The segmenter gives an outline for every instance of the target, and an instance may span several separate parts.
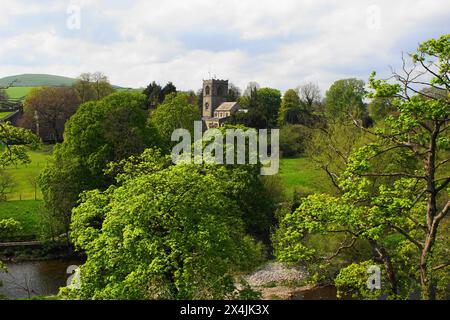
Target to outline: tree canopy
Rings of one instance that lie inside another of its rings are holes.
[[[64,124],[75,112],[77,108],[80,104],[80,100],[76,91],[70,87],[42,87],[32,89],[24,101],[24,116],[23,120],[30,128],[37,131],[50,130],[54,138],[54,143],[60,142],[62,139]]]
[[[112,161],[118,161],[134,154],[139,154],[147,147],[159,144],[159,137],[148,125],[145,109],[146,97],[139,93],[124,92],[113,94],[99,101],[88,102],[81,105],[77,111],[66,124],[63,143],[56,145],[54,152],[54,161],[49,164],[41,174],[40,183],[47,206],[55,215],[61,219],[67,228],[70,221],[70,212],[78,199],[79,194],[84,190],[99,188],[102,189],[106,188],[113,182],[112,178],[104,174],[107,164]]]
[[[325,195],[312,195],[305,199],[296,211],[285,216],[274,238],[278,258],[284,261],[307,261],[324,271],[337,256],[363,242],[373,250],[370,256],[359,256],[358,260],[347,266],[342,266],[335,282],[341,292],[364,298],[377,298],[383,293],[393,298],[407,298],[418,289],[424,299],[448,298],[448,253],[449,235],[443,226],[450,207],[449,186],[450,181],[449,172],[450,141],[449,130],[450,104],[448,95],[432,96],[423,91],[418,91],[415,86],[418,82],[428,87],[438,87],[447,92],[449,88],[448,71],[450,37],[449,35],[422,43],[416,52],[411,55],[414,64],[411,70],[406,69],[406,75],[396,74],[397,84],[375,79],[375,72],[370,76],[369,84],[371,89],[370,98],[390,98],[396,111],[386,118],[383,125],[370,129],[365,129],[357,118],[351,118],[358,128],[373,137],[372,141],[354,149],[345,161],[345,169],[334,179],[342,194],[337,196]],[[319,254],[318,249],[310,246],[307,239],[315,234],[323,235],[340,234],[342,242],[336,247],[336,252],[326,256]],[[362,284],[367,275],[360,271],[371,264],[379,264],[382,268],[382,273],[387,284],[381,292],[368,291]],[[358,83],[357,95],[352,88],[349,92],[350,101],[361,102],[362,83]],[[343,81],[338,87],[348,83]]]
[[[81,268],[81,289],[63,289],[62,296],[86,299],[218,299],[235,297],[235,280],[233,276],[236,272],[247,270],[258,263],[262,255],[261,248],[245,231],[242,213],[237,201],[227,196],[231,182],[220,178],[227,168],[215,166],[214,170],[195,165],[167,165],[169,158],[150,148],[140,156],[121,163],[122,173],[118,175],[118,185],[103,192],[96,190],[85,193],[79,206],[74,209],[71,236],[77,248],[85,251],[88,257],[86,262]]]
[[[340,118],[348,118],[348,114],[354,117],[361,118],[367,110],[363,100],[366,92],[365,89],[365,85],[364,81],[353,78],[348,79],[343,79],[335,81],[326,93],[326,108],[327,112],[331,117]]]
[[[200,113],[197,107],[191,104],[189,95],[184,93],[173,93],[168,95],[162,104],[158,106],[158,108],[151,113],[150,122],[156,130],[160,137],[164,147],[168,148],[175,144],[171,140],[171,135],[175,129],[188,129],[193,136],[194,125],[194,121],[202,119]]]

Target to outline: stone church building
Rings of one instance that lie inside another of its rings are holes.
[[[209,80],[203,80],[203,102],[202,119],[207,129],[208,128],[217,128],[223,125],[229,117],[240,109],[240,107],[237,102],[227,102],[228,90],[228,80],[211,79]]]

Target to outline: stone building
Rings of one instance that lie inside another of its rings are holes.
[[[222,126],[230,116],[240,108],[237,102],[227,102],[228,90],[228,80],[211,79],[203,81],[203,98],[202,119],[206,128],[216,128]]]

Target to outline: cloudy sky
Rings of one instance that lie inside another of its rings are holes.
[[[263,85],[285,90],[308,81],[316,82],[325,91],[334,80],[347,77],[358,77],[366,81],[371,70],[375,70],[381,75],[388,75],[389,66],[398,67],[402,51],[411,52],[421,41],[450,32],[450,1],[434,0],[374,0],[366,2],[361,0],[337,1],[311,0],[197,0],[120,1],[89,0],[56,1],[0,0],[0,77],[25,73],[46,73],[75,77],[84,72],[101,71],[108,75],[113,84],[131,87],[142,87],[154,80],[163,83],[172,80],[179,89],[199,89],[202,79],[214,76],[228,79],[242,88],[251,80]]]

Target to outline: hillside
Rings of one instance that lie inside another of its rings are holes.
[[[77,79],[72,78],[54,75],[44,74],[23,74],[21,75],[17,75],[5,77],[0,79],[0,87],[9,86],[12,82],[14,87],[28,87],[51,86],[69,86],[73,84]]]
[[[21,75],[17,75],[0,78],[0,88],[10,86],[6,91],[9,97],[13,99],[24,99],[26,96],[33,88],[38,87],[46,86],[53,87],[66,86],[70,86],[78,79],[67,77],[54,75],[44,74],[23,74]],[[116,89],[120,91],[132,90],[132,89],[120,87],[121,86],[111,85]]]

